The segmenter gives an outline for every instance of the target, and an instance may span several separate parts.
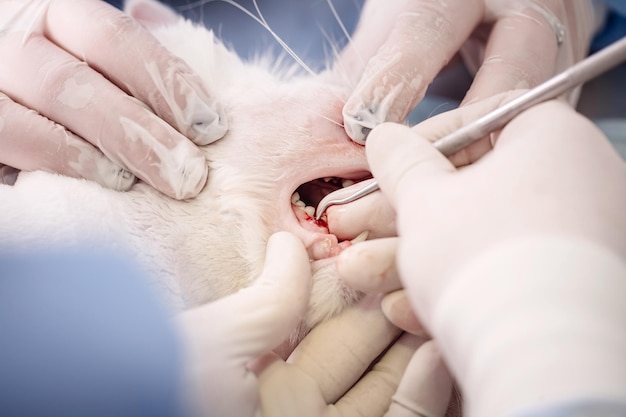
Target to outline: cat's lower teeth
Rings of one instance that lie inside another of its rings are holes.
[[[366,230],[366,231],[361,232],[358,236],[351,240],[351,244],[354,244],[362,242],[366,240],[369,235],[369,231]]]

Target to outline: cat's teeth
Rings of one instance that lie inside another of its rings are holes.
[[[291,202],[292,204],[296,204],[296,202],[300,200],[300,196],[298,192],[294,192],[291,197]]]
[[[303,208],[307,205],[301,200],[299,200],[295,202],[294,205],[296,205],[298,207]]]
[[[369,231],[366,230],[366,231],[361,232],[358,236],[351,240],[351,244],[354,244],[365,241],[367,238],[369,234]]]
[[[304,210],[310,217],[314,217],[315,215],[315,208],[311,206],[306,206],[305,208],[304,206]]]
[[[354,185],[355,182],[352,180],[348,179],[344,179],[343,181],[342,179],[342,187],[344,188],[348,187],[352,185]]]
[[[323,181],[327,183],[331,181],[332,181],[333,177],[326,177],[322,179],[324,180]]]

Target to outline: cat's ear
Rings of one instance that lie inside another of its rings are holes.
[[[124,4],[124,11],[148,29],[152,29],[157,27],[175,23],[181,18],[175,11],[159,2],[156,0],[126,0]]]

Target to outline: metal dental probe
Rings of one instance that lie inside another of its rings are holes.
[[[626,36],[574,65],[527,92],[476,120],[433,143],[434,147],[444,155],[448,157],[505,125],[521,112],[537,104],[557,97],[572,88],[582,84],[596,77],[626,60]],[[322,200],[316,210],[315,217],[318,221],[329,206],[347,204],[367,195],[379,189],[378,183],[374,179],[371,183],[345,198]]]

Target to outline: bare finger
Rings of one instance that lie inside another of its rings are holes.
[[[16,169],[29,171],[36,170],[43,170],[73,177],[92,180],[106,187],[118,190],[128,190],[134,182],[135,178],[132,174],[112,162],[93,146],[62,127],[39,115],[34,111],[26,108],[14,102],[6,96],[0,93],[0,147],[3,151],[0,155],[0,162]],[[3,177],[16,179],[16,170],[12,171],[5,167]]]

